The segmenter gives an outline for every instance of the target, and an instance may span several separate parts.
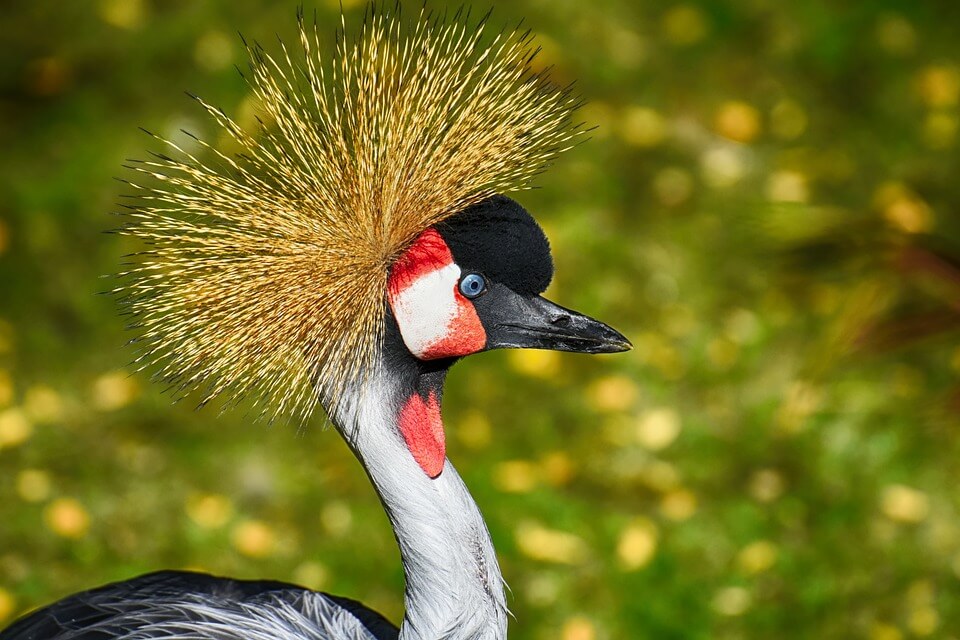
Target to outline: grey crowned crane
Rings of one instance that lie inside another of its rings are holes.
[[[200,102],[240,149],[234,155],[197,141],[208,159],[163,139],[174,150],[131,165],[135,196],[124,231],[148,244],[116,288],[139,330],[140,362],[185,393],[197,390],[205,400],[253,398],[267,414],[306,418],[318,403],[365,468],[390,519],[400,550],[405,576],[405,616],[399,629],[357,602],[280,582],[232,580],[191,572],[162,571],[73,595],[24,617],[0,634],[0,640],[81,640],[177,638],[183,640],[350,639],[457,640],[506,638],[508,611],[495,550],[479,509],[446,454],[441,408],[446,373],[460,357],[495,348],[533,348],[590,353],[618,352],[631,348],[625,337],[604,324],[541,298],[554,272],[548,241],[538,224],[516,201],[497,193],[522,187],[580,133],[569,117],[577,101],[531,69],[530,34],[502,33],[483,45],[484,21],[469,27],[466,15],[441,20],[422,13],[409,23],[372,7],[357,38],[341,37],[333,60],[322,61],[315,29],[301,28],[302,61],[293,62],[285,49],[279,61],[253,46],[250,85],[261,106],[261,131],[251,135],[220,111]]]

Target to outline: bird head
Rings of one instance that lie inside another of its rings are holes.
[[[420,361],[455,358],[494,348],[535,348],[588,353],[622,352],[630,347],[626,338],[603,323],[553,303],[541,296],[553,277],[553,264],[547,237],[532,216],[515,201],[505,196],[493,196],[422,232],[391,267],[388,282],[389,307],[406,349]]]

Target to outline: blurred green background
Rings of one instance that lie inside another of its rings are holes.
[[[577,79],[593,139],[565,156],[520,200],[544,222],[558,262],[551,298],[608,321],[635,341],[630,354],[594,358],[542,352],[484,354],[455,368],[446,401],[449,452],[487,517],[511,591],[511,637],[519,639],[702,638],[960,638],[960,331],[960,164],[957,151],[960,116],[960,3],[940,2],[528,0],[495,6],[494,23],[527,18],[560,82]],[[402,615],[402,573],[390,528],[361,469],[332,430],[251,424],[243,416],[174,405],[141,375],[127,376],[124,325],[103,290],[129,245],[109,234],[123,160],[156,148],[138,125],[177,138],[179,128],[214,137],[213,124],[182,91],[189,90],[245,119],[253,109],[233,64],[246,64],[237,30],[274,48],[274,32],[293,42],[295,4],[230,0],[106,0],[57,3],[7,0],[0,25],[0,534],[0,622],[74,591],[160,568],[199,568],[221,574],[289,580],[362,600],[398,622]],[[338,19],[337,2],[316,1],[332,37]]]

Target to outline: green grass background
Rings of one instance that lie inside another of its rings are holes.
[[[618,356],[494,353],[471,358],[453,370],[445,406],[450,454],[486,515],[510,586],[511,638],[582,640],[617,638],[956,638],[960,632],[960,419],[958,318],[960,233],[957,137],[960,114],[960,4],[943,2],[529,0],[495,4],[494,23],[527,17],[560,81],[577,80],[593,140],[568,153],[519,200],[543,222],[558,263],[551,298],[611,323],[632,339],[636,349]],[[398,622],[402,615],[402,571],[388,524],[361,469],[332,430],[251,424],[242,416],[175,405],[142,375],[127,377],[124,326],[103,291],[129,245],[108,234],[124,161],[154,147],[138,126],[174,136],[181,127],[204,137],[214,126],[182,91],[191,91],[235,114],[249,110],[245,86],[232,66],[246,64],[237,30],[273,49],[274,33],[293,41],[295,4],[251,1],[107,0],[56,3],[7,0],[0,23],[0,559],[0,622],[77,590],[161,568],[199,568],[220,574],[290,580],[362,600]],[[331,35],[339,18],[336,3],[317,2]],[[361,9],[347,6],[354,25]]]

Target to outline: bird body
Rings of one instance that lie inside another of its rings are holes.
[[[398,541],[406,577],[406,613],[401,637],[405,640],[506,638],[507,611],[500,572],[490,536],[476,504],[449,460],[439,477],[429,478],[413,458],[396,426],[400,406],[409,394],[418,392],[420,371],[394,366],[384,380],[371,380],[358,402],[346,404],[334,421],[368,473],[388,515]],[[194,574],[164,572],[77,595],[34,614],[0,634],[0,640],[86,640],[90,638],[180,638],[184,640],[256,640],[260,637],[294,639],[389,638],[384,626],[368,637],[356,619],[356,610],[342,610],[345,600],[280,583],[246,583]],[[427,378],[442,384],[442,378],[427,373]]]
[[[63,640],[148,639],[215,640],[306,639],[499,640],[506,638],[508,609],[494,546],[479,509],[447,456],[441,408],[447,372],[461,357],[496,348],[539,348],[603,354],[629,349],[629,341],[608,326],[542,298],[554,270],[548,241],[536,221],[516,202],[493,191],[521,187],[577,134],[569,119],[576,102],[529,70],[529,36],[500,34],[485,48],[479,44],[484,24],[468,29],[459,13],[450,24],[423,14],[406,29],[372,7],[360,37],[351,45],[345,37],[331,66],[333,89],[327,87],[315,43],[301,26],[304,66],[278,62],[254,47],[252,86],[265,111],[263,131],[255,139],[217,110],[203,105],[243,150],[236,158],[210,147],[206,163],[184,152],[178,160],[162,154],[132,168],[158,184],[131,183],[140,196],[125,232],[148,243],[118,289],[145,346],[140,362],[184,392],[201,389],[202,401],[253,396],[264,402],[264,413],[304,417],[319,403],[367,472],[393,527],[405,574],[405,615],[399,629],[356,602],[282,583],[238,581],[184,572],[161,572],[77,594],[25,617],[0,634],[0,640]]]
[[[32,614],[0,633],[0,638],[43,640],[77,640],[110,639],[145,640],[160,638],[187,640],[276,640],[281,639],[316,640],[396,640],[399,630],[378,614],[353,601],[279,582],[230,580],[192,572],[162,571],[76,594]]]

